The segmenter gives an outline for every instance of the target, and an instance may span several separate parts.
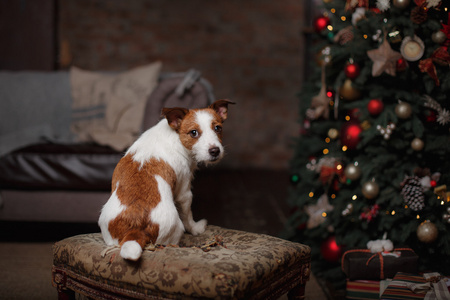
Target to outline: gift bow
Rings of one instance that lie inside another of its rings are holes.
[[[409,283],[411,282],[406,283],[406,287],[416,294],[426,294],[423,300],[443,300],[450,299],[450,294],[444,279],[442,279],[434,284],[434,282],[420,283]]]

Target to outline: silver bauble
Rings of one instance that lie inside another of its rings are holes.
[[[443,214],[442,218],[444,222],[446,222],[450,224],[450,214]]]
[[[362,187],[362,193],[366,199],[373,199],[377,197],[379,193],[379,187],[377,183],[373,181],[369,181],[365,183],[364,183]]]
[[[347,178],[351,180],[355,180],[359,179],[361,175],[361,171],[360,167],[354,164],[350,164],[345,168],[344,173],[346,177]]]
[[[416,151],[421,151],[424,147],[424,142],[419,138],[414,138],[411,143],[411,148]]]
[[[429,221],[425,221],[418,226],[417,231],[417,236],[419,240],[420,241],[424,243],[431,243],[435,241],[437,239],[438,235],[438,230],[435,224]]]
[[[410,4],[410,0],[394,0],[393,2],[393,6],[400,9],[404,9],[408,7]]]
[[[399,118],[403,119],[407,119],[411,116],[412,112],[412,108],[410,104],[405,102],[401,102],[395,106],[395,113]]]
[[[441,44],[445,42],[447,38],[446,34],[442,31],[438,30],[439,31],[434,32],[431,37],[433,42],[438,43],[436,44]]]

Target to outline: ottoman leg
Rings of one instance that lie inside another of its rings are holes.
[[[291,300],[304,300],[305,298],[305,284],[299,284],[295,286],[288,292],[288,299]]]

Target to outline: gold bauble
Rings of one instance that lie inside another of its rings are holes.
[[[358,89],[354,88],[352,83],[351,79],[346,79],[343,84],[339,89],[339,94],[342,99],[349,101],[353,101],[358,99],[361,97],[361,93]]]
[[[362,187],[362,192],[365,198],[369,199],[373,199],[377,197],[379,193],[379,188],[378,184],[374,181],[369,181],[365,183],[364,183]]]
[[[332,128],[328,130],[328,136],[329,138],[334,140],[334,139],[338,138],[339,134],[339,132],[336,128]]]
[[[355,180],[359,179],[361,175],[361,171],[360,167],[354,164],[350,164],[345,168],[344,173],[346,177],[347,178],[351,180]]]
[[[417,236],[419,240],[420,241],[424,243],[431,243],[435,241],[437,239],[438,235],[438,230],[435,224],[427,220],[419,225],[417,229]]]
[[[393,0],[393,6],[400,9],[404,9],[407,8],[410,4],[410,0]]]
[[[411,148],[416,151],[421,151],[424,147],[424,142],[419,138],[414,138],[411,143]]]
[[[403,119],[407,119],[411,116],[412,112],[412,108],[410,104],[406,102],[401,102],[395,106],[395,113],[399,118]]]

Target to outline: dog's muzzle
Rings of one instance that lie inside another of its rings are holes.
[[[219,158],[220,152],[221,152],[219,147],[213,147],[208,150],[210,151],[208,151],[211,157],[211,159],[209,160],[213,161],[217,160]]]

